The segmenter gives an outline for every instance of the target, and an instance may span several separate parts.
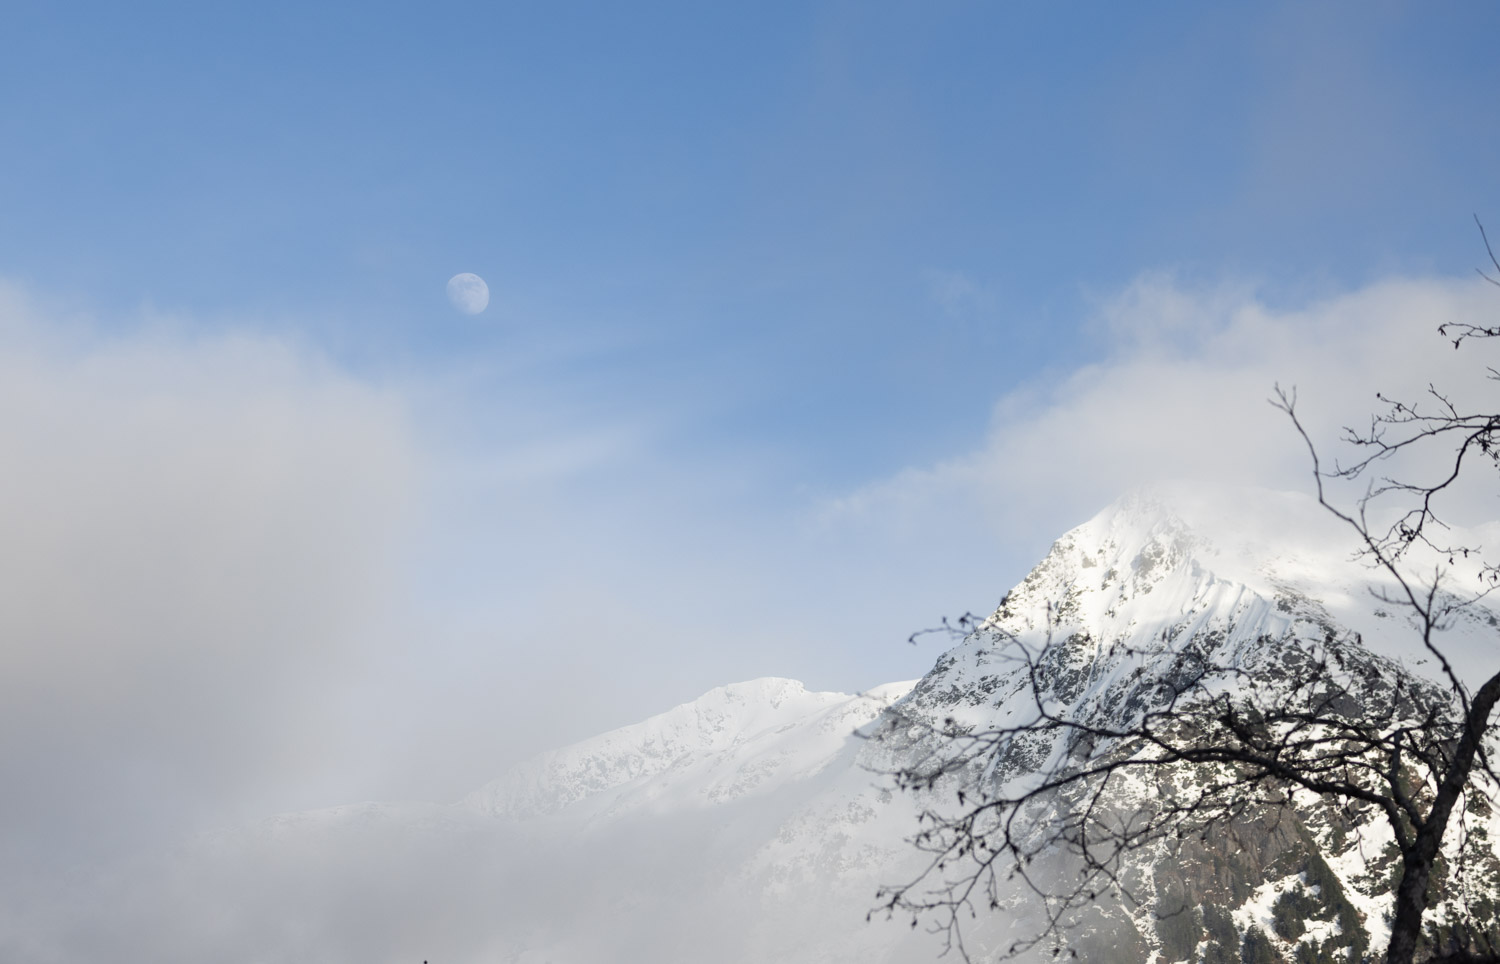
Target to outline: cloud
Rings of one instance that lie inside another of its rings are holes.
[[[974,310],[992,310],[994,298],[990,292],[965,273],[953,270],[928,269],[922,272],[929,298],[951,316],[958,316]]]
[[[103,326],[39,308],[14,287],[0,289],[0,595],[0,767],[7,789],[0,806],[0,854],[10,883],[29,877],[39,887],[68,864],[147,840],[242,803],[253,807],[273,774],[307,774],[328,763],[327,710],[359,649],[378,634],[417,469],[401,402],[341,374],[308,352],[274,340],[236,335],[190,340],[160,327],[113,335]]]
[[[1245,285],[1186,286],[1167,276],[1153,274],[1100,303],[1090,329],[1098,340],[1098,361],[1057,377],[1032,381],[1003,393],[995,405],[990,431],[982,446],[937,464],[910,468],[825,505],[823,520],[829,527],[917,533],[984,531],[994,551],[1031,562],[1063,530],[1084,520],[1131,486],[1167,479],[1197,479],[1312,491],[1308,453],[1285,416],[1267,403],[1277,384],[1298,390],[1300,414],[1327,457],[1350,454],[1337,444],[1343,425],[1367,425],[1379,390],[1397,398],[1418,399],[1432,382],[1462,399],[1482,399],[1493,346],[1475,343],[1458,353],[1435,332],[1444,320],[1491,324],[1496,307],[1493,291],[1471,281],[1391,280],[1296,307],[1272,308]],[[1494,504],[1466,497],[1457,508],[1484,521]]]

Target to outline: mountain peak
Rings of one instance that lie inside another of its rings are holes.
[[[1238,665],[1265,644],[1309,646],[1333,638],[1345,639],[1419,676],[1432,677],[1437,668],[1404,606],[1389,601],[1400,593],[1390,575],[1357,556],[1358,536],[1309,496],[1256,489],[1170,483],[1133,490],[1056,541],[1044,559],[1004,598],[985,626],[1036,654],[1050,641],[1064,643],[1069,664],[1092,680],[1101,681],[1194,641],[1211,640],[1224,664]],[[1020,651],[997,643],[990,633],[977,633],[943,656],[913,694],[912,706],[979,722],[1001,696],[1002,679],[1010,678]],[[1494,671],[1493,635],[1499,623],[1487,608],[1474,606],[1456,611],[1436,640],[1463,677],[1481,680]]]
[[[851,735],[911,689],[916,681],[888,684],[857,695],[810,691],[797,680],[768,677],[713,688],[698,698],[638,723],[536,757],[467,797],[463,803],[481,811],[518,817],[540,816],[578,807],[600,817],[640,809],[690,808],[725,802],[774,784],[810,775],[828,764]]]
[[[1353,541],[1315,500],[1298,494],[1243,488],[1208,488],[1171,482],[1133,490],[1055,542],[1047,555],[1002,603],[993,618],[998,627],[1014,633],[1077,626],[1102,632],[1115,623],[1122,629],[1165,618],[1176,618],[1215,586],[1272,600],[1290,594],[1311,598],[1328,595],[1329,583],[1369,580],[1370,572],[1352,560]]]

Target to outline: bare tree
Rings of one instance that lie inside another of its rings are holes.
[[[1024,894],[1041,922],[998,954],[1063,953],[1072,931],[1107,894],[1136,907],[1150,899],[1139,869],[1143,859],[1167,860],[1253,825],[1267,835],[1319,808],[1345,832],[1364,833],[1377,820],[1389,829],[1395,873],[1389,892],[1387,962],[1500,962],[1500,865],[1479,823],[1492,809],[1500,786],[1489,740],[1500,695],[1500,676],[1466,681],[1442,650],[1436,634],[1457,619],[1474,618],[1477,600],[1500,582],[1500,568],[1481,564],[1482,585],[1464,594],[1448,576],[1453,562],[1477,558],[1478,546],[1448,545],[1441,504],[1475,464],[1500,468],[1500,414],[1467,412],[1433,387],[1419,404],[1386,398],[1366,429],[1344,431],[1355,461],[1326,466],[1298,416],[1295,394],[1277,389],[1274,400],[1308,445],[1319,504],[1348,527],[1362,557],[1385,577],[1380,602],[1402,611],[1439,671],[1436,681],[1420,678],[1368,651],[1358,637],[1329,622],[1322,633],[1234,643],[1209,635],[1110,647],[1070,629],[1062,599],[1048,609],[1046,633],[1029,639],[1009,627],[1008,599],[988,619],[965,618],[937,630],[966,636],[974,650],[1007,669],[995,702],[1009,713],[994,725],[909,718],[878,735],[917,755],[892,771],[896,784],[929,800],[915,843],[929,857],[920,876],[880,891],[878,910],[928,921],[967,960],[964,926]],[[1254,931],[1228,949],[1221,915],[1201,923],[1224,960],[1259,960]],[[1111,682],[1086,699],[1077,698],[1076,673],[1103,659],[1119,668]],[[1364,495],[1342,509],[1324,486],[1329,480],[1364,482]],[[1406,456],[1436,470],[1430,477],[1387,478],[1379,473]],[[1500,329],[1447,324],[1438,331],[1455,342],[1500,336]],[[1319,952],[1357,963],[1368,950],[1352,936]],[[1419,548],[1449,562],[1421,576],[1411,570]],[[1360,932],[1358,916],[1346,900],[1337,910],[1343,935]],[[1440,922],[1427,919],[1437,900],[1450,907]]]

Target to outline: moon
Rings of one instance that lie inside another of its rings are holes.
[[[448,280],[446,288],[447,295],[454,308],[465,314],[477,315],[488,306],[490,294],[486,282],[478,275],[471,273],[459,273]]]

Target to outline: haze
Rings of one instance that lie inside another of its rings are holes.
[[[776,675],[847,693],[925,673],[937,651],[905,644],[912,630],[994,603],[1064,531],[1137,482],[1185,476],[1304,490],[1310,480],[1301,443],[1266,401],[1275,383],[1298,386],[1307,422],[1326,439],[1369,413],[1375,391],[1419,393],[1431,378],[1477,393],[1486,386],[1433,330],[1444,319],[1494,324],[1500,296],[1472,273],[1486,261],[1474,214],[1500,236],[1500,134],[1491,122],[1500,11],[1482,4],[1032,5],[848,3],[357,6],[21,3],[9,12],[0,71],[0,431],[0,893],[20,908],[65,886],[75,868],[275,813],[373,799],[454,800],[532,753],[633,721],[731,681]],[[470,318],[447,304],[446,279],[462,271],[489,282],[489,307]],[[1471,524],[1494,515],[1476,496]]]

